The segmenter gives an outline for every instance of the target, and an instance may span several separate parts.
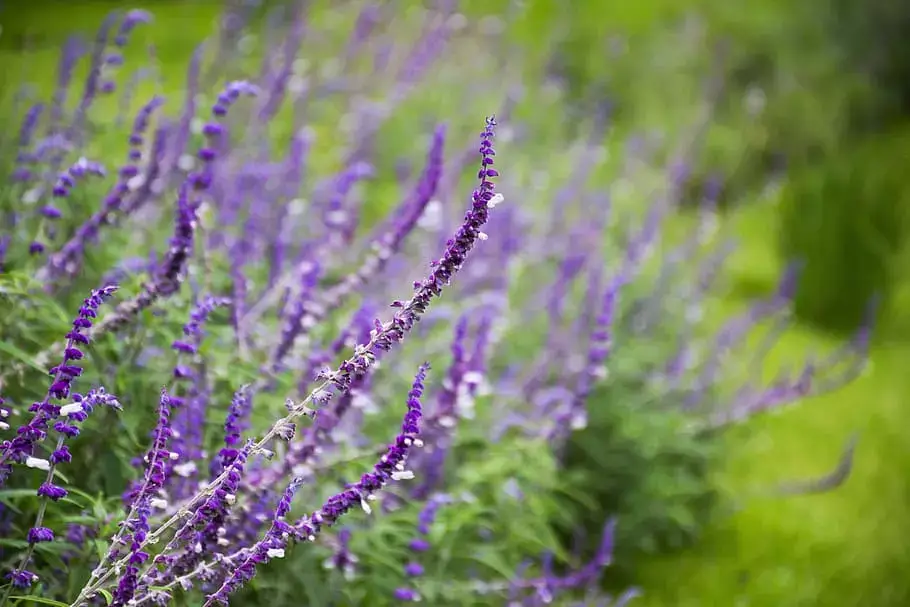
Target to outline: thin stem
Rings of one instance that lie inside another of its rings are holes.
[[[43,497],[40,501],[37,513],[33,527],[37,528],[41,526],[48,504],[48,497]],[[17,568],[20,571],[24,569],[28,563],[34,551],[35,543],[30,542]],[[14,584],[10,583],[7,587],[2,599],[0,599],[0,607],[3,607],[7,602],[11,594]],[[47,475],[45,482],[50,483],[53,479],[56,464],[51,463]],[[58,439],[55,451],[60,449],[64,442],[65,437],[61,434]]]

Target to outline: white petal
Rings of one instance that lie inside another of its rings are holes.
[[[60,416],[67,416],[74,413],[83,412],[83,405],[80,403],[71,403],[61,407],[60,412]]]
[[[46,471],[50,471],[50,463],[48,460],[39,458],[31,457],[27,457],[25,463],[27,467],[34,468]]]

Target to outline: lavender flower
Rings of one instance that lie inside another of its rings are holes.
[[[285,518],[290,511],[291,503],[301,481],[297,478],[289,485],[277,507],[271,528],[260,541],[249,550],[245,561],[231,573],[218,590],[207,597],[205,607],[211,607],[217,604],[228,605],[228,596],[254,577],[258,565],[267,563],[273,558],[283,558],[287,542],[293,539],[300,541],[313,541],[324,526],[332,526],[344,514],[358,504],[369,514],[370,510],[367,502],[388,482],[408,478],[405,466],[411,447],[423,445],[419,438],[422,409],[420,401],[429,364],[425,363],[420,367],[408,396],[407,411],[399,435],[374,468],[373,473],[363,475],[359,482],[349,486],[343,491],[328,499],[320,509],[299,519],[293,525],[286,522]]]
[[[164,104],[163,97],[155,96],[140,109],[135,119],[132,132],[129,138],[130,149],[127,163],[118,171],[118,180],[105,197],[101,209],[95,213],[78,228],[72,238],[55,254],[48,260],[47,271],[56,276],[63,272],[71,274],[80,268],[79,260],[89,241],[96,237],[101,226],[112,222],[115,214],[121,209],[126,195],[135,189],[135,179],[139,178],[140,170],[136,163],[142,158],[141,146],[144,141],[143,136],[148,127],[149,121],[154,112]]]
[[[389,350],[394,343],[401,341],[426,310],[433,298],[439,296],[461,266],[477,240],[485,237],[481,229],[489,217],[489,210],[503,198],[494,194],[494,185],[488,179],[500,175],[493,167],[495,152],[491,146],[496,123],[493,117],[487,119],[487,127],[481,135],[480,152],[482,156],[482,165],[477,177],[482,181],[472,196],[473,204],[453,239],[448,242],[446,250],[441,258],[431,264],[434,269],[424,281],[415,283],[415,293],[408,302],[396,301],[391,305],[398,309],[392,320],[385,323],[377,323],[369,346],[357,350],[352,358],[342,363],[337,372],[331,374],[326,378],[340,391],[346,391],[354,379],[363,375],[375,359],[377,350]]]
[[[130,542],[127,567],[120,578],[113,596],[112,606],[122,607],[128,604],[136,592],[141,567],[149,558],[149,554],[142,549],[149,530],[149,519],[151,512],[151,500],[164,485],[166,478],[165,463],[172,458],[173,453],[167,449],[172,433],[170,422],[170,399],[166,389],[162,388],[159,401],[158,420],[154,433],[152,445],[145,457],[145,474],[142,484],[132,493],[130,514],[120,529],[119,542],[112,542],[112,547],[128,537]]]
[[[448,496],[439,494],[429,499],[419,514],[417,530],[419,535],[410,541],[408,548],[415,553],[415,558],[407,563],[404,568],[405,575],[410,578],[421,577],[424,573],[424,568],[416,559],[416,557],[430,549],[430,543],[426,538],[430,532],[430,528],[435,520],[439,508],[451,500]],[[405,602],[412,602],[421,600],[420,593],[416,589],[409,587],[399,587],[394,591],[393,595],[397,600]]]
[[[177,201],[175,230],[170,242],[170,248],[148,284],[143,286],[142,292],[132,299],[119,305],[113,314],[104,320],[98,330],[115,331],[130,323],[141,311],[147,308],[160,298],[170,296],[178,290],[183,281],[186,265],[191,253],[198,220],[197,214],[201,203],[196,197],[208,190],[212,180],[212,165],[215,157],[210,153],[213,148],[204,148],[198,153],[204,160],[204,167],[202,171],[190,174],[180,187]],[[233,102],[241,93],[255,94],[257,88],[246,83],[238,82],[229,84],[228,96]],[[207,138],[211,141],[218,141],[223,129],[219,123],[209,123]],[[199,61],[197,55],[193,61]]]
[[[227,416],[224,426],[225,432],[225,447],[219,451],[220,463],[220,468],[213,468],[213,476],[220,474],[221,470],[230,465],[237,456],[242,432],[247,429],[249,422],[249,417],[252,406],[252,394],[249,385],[244,385],[235,392]]]
[[[605,526],[600,544],[592,560],[579,569],[563,577],[556,576],[549,565],[545,563],[543,577],[528,579],[518,575],[510,585],[511,594],[510,598],[514,601],[518,599],[520,595],[532,591],[532,595],[526,598],[530,600],[530,604],[550,604],[557,594],[564,591],[580,589],[591,586],[596,582],[602,570],[612,562],[613,542],[616,522],[611,519]],[[623,604],[638,594],[636,589],[625,593],[619,604]]]
[[[68,494],[66,490],[52,483],[56,464],[70,461],[71,455],[64,445],[65,438],[78,435],[78,427],[67,421],[57,421],[53,427],[59,434],[58,440],[49,460],[33,457],[33,449],[47,436],[48,423],[64,415],[77,417],[84,411],[82,403],[62,407],[51,403],[51,399],[62,399],[68,397],[73,380],[81,374],[82,369],[72,363],[85,356],[76,344],[87,344],[89,340],[82,331],[90,327],[100,304],[117,290],[114,286],[91,292],[91,296],[84,300],[71,332],[67,334],[68,341],[61,364],[49,371],[55,377],[44,400],[29,407],[35,414],[31,422],[19,429],[17,437],[0,445],[0,484],[8,475],[12,465],[6,460],[23,463],[27,466],[47,471],[46,478],[37,491],[38,496],[57,502]],[[36,543],[53,540],[53,533],[42,525],[47,506],[47,500],[41,500],[33,527],[29,534],[29,545],[12,575],[14,585],[35,577],[22,575],[33,553]],[[9,589],[2,602],[9,596]]]
[[[64,399],[69,396],[73,381],[82,374],[82,368],[75,363],[85,356],[80,347],[89,343],[88,332],[102,302],[114,294],[118,287],[110,286],[92,292],[91,296],[85,299],[77,317],[73,322],[72,329],[66,336],[67,340],[61,363],[48,371],[54,379],[44,400],[33,404],[29,410],[35,414],[29,423],[19,428],[14,439],[0,443],[0,486],[9,473],[12,461],[22,463],[33,454],[34,447],[46,437],[49,424],[61,416],[62,407],[51,402],[55,399]],[[66,421],[58,421],[54,427],[63,437],[77,434],[79,430]]]
[[[340,572],[346,581],[354,578],[356,565],[358,561],[358,557],[350,551],[350,545],[351,531],[347,527],[339,531],[337,535],[337,545],[333,555],[327,559],[324,564],[326,568]]]

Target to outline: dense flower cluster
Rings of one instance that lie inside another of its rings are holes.
[[[414,43],[405,49],[389,6],[365,2],[337,60],[314,67],[300,58],[312,36],[307,2],[268,17],[261,65],[248,67],[254,2],[230,5],[215,44],[200,45],[190,57],[182,111],[174,120],[162,95],[154,95],[139,107],[125,137],[126,161],[110,176],[108,190],[86,210],[72,193],[84,176],[108,179],[102,166],[81,156],[95,131],[95,98],[114,92],[131,33],[152,16],[141,9],[109,15],[90,49],[74,37],[62,47],[57,83],[49,103],[31,103],[22,114],[10,176],[16,199],[0,232],[0,278],[28,276],[26,292],[40,293],[39,304],[22,306],[29,323],[52,306],[77,305],[70,293],[89,293],[62,344],[20,356],[0,373],[0,449],[0,489],[38,486],[35,518],[0,503],[0,535],[23,529],[23,550],[0,546],[0,561],[12,563],[0,607],[20,591],[81,607],[102,601],[115,607],[169,604],[187,593],[195,603],[226,604],[269,563],[322,557],[343,584],[355,586],[364,575],[390,575],[381,602],[445,601],[433,569],[452,549],[435,540],[449,522],[496,541],[489,508],[465,516],[493,475],[486,450],[515,444],[548,458],[560,478],[570,437],[587,427],[597,391],[625,371],[618,355],[634,341],[672,344],[671,355],[654,355],[636,368],[635,391],[674,403],[697,431],[718,428],[815,393],[836,388],[856,377],[865,359],[873,316],[843,350],[769,382],[738,382],[736,392],[717,399],[713,391],[729,388],[723,362],[763,322],[785,323],[798,272],[792,266],[774,293],[703,341],[695,338],[708,293],[731,247],[711,240],[719,184],[709,182],[697,232],[669,254],[660,251],[661,231],[692,174],[689,157],[701,138],[668,157],[665,191],[651,203],[640,226],[615,239],[610,196],[586,184],[603,159],[604,118],[598,118],[567,182],[543,214],[528,203],[503,205],[501,190],[522,188],[518,170],[499,177],[497,151],[531,144],[534,135],[508,120],[518,95],[511,90],[476,140],[447,158],[460,129],[429,121],[421,172],[412,158],[386,160],[376,148],[387,123],[469,26],[452,1],[442,0],[423,12]],[[638,593],[633,589],[615,598],[603,595],[599,577],[612,560],[617,522],[609,520],[593,557],[579,568],[553,562],[552,553],[519,568],[522,555],[499,559],[490,571],[444,580],[490,604],[545,605],[562,599],[622,607]],[[136,477],[107,480],[122,493],[122,512],[108,509],[106,496],[74,518],[63,470],[79,465],[89,416],[98,407],[120,410],[129,405],[115,428],[102,427],[105,457],[147,436],[148,449],[133,460]],[[377,444],[375,437],[395,396],[422,360],[448,361],[436,384],[427,383],[428,362],[419,365],[395,441]],[[42,557],[50,543],[69,565],[83,560],[93,569],[76,596],[55,580],[57,559]],[[385,221],[372,217],[389,191],[381,178],[393,163],[402,193]],[[506,495],[524,499],[551,474],[534,466],[523,481],[507,479]],[[480,168],[463,216],[457,193],[464,168],[479,155]],[[493,89],[476,64],[463,95],[488,101]],[[84,54],[89,70],[76,107],[68,108],[66,94]],[[312,122],[347,104],[325,144]],[[629,144],[630,176],[652,149]],[[377,542],[395,556],[378,567],[369,549]],[[127,294],[101,318],[101,305],[117,292],[113,277]],[[412,253],[422,262],[437,254],[422,278],[414,282]],[[15,405],[37,387],[45,396],[22,412]],[[31,376],[32,367],[50,368],[49,388]],[[388,533],[417,514],[416,532]],[[529,191],[546,189],[547,175],[534,175]],[[775,329],[759,349],[761,359],[780,334]],[[108,536],[107,550],[98,559],[96,539]],[[95,386],[83,394],[73,391],[79,379]],[[130,107],[133,86],[123,92],[121,107]],[[310,509],[295,513],[294,502],[306,499]],[[215,312],[223,307],[231,314],[226,325]],[[389,302],[391,310],[384,319],[377,302]],[[362,474],[361,458],[376,463]]]

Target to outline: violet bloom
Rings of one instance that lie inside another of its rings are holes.
[[[602,570],[611,564],[612,560],[614,535],[615,531],[615,520],[611,519],[605,526],[600,544],[592,560],[579,569],[563,577],[558,577],[553,573],[549,564],[545,562],[543,576],[539,578],[528,579],[519,575],[511,584],[512,598],[517,599],[519,595],[532,591],[532,595],[525,598],[533,603],[550,604],[559,592],[590,588],[597,582]],[[623,604],[638,594],[633,590],[624,594]]]
[[[346,580],[350,580],[354,578],[355,568],[359,558],[350,551],[350,543],[351,533],[350,529],[346,528],[340,530],[337,535],[337,545],[333,555],[328,558],[324,563],[325,568],[340,572]]]
[[[233,570],[219,589],[207,597],[205,607],[228,604],[228,597],[255,576],[257,565],[268,563],[272,558],[283,558],[288,540],[313,541],[323,527],[334,525],[341,516],[357,505],[361,506],[368,514],[371,510],[367,502],[389,482],[410,478],[405,466],[411,447],[423,445],[419,438],[422,407],[420,402],[429,365],[425,363],[419,368],[408,396],[406,412],[400,434],[375,466],[372,473],[364,474],[358,483],[349,486],[343,491],[328,499],[320,509],[299,519],[293,525],[286,522],[285,518],[289,512],[293,497],[302,481],[298,478],[293,480],[286,490],[276,509],[272,525],[261,540],[248,550],[246,560]]]
[[[230,465],[238,455],[242,432],[249,428],[249,418],[252,407],[252,392],[249,385],[243,385],[235,392],[230,405],[224,426],[225,434],[225,447],[220,450],[220,467],[213,461],[213,476],[217,476],[225,468]]]
[[[480,151],[482,158],[482,166],[478,173],[480,184],[473,194],[471,207],[453,238],[449,241],[442,257],[431,264],[433,270],[427,278],[414,284],[415,290],[410,300],[393,302],[392,307],[398,309],[392,320],[385,323],[378,322],[369,345],[356,350],[352,358],[343,362],[337,372],[329,374],[327,378],[340,391],[345,392],[357,377],[362,376],[376,359],[377,351],[388,351],[395,343],[400,342],[425,312],[433,298],[438,297],[461,267],[477,240],[484,240],[486,236],[481,229],[488,220],[490,209],[502,200],[502,195],[494,195],[494,183],[488,180],[500,174],[493,168],[495,152],[492,145],[496,123],[493,117],[487,119],[487,127],[481,135]]]
[[[183,357],[196,355],[203,339],[203,326],[213,312],[220,307],[231,304],[229,299],[210,296],[201,298],[191,310],[189,319],[183,328],[184,339],[174,341],[171,346],[178,354],[178,363],[172,372],[176,385],[188,383],[189,387],[179,395],[171,395],[171,403],[175,412],[174,419],[175,438],[172,444],[173,450],[179,454],[184,463],[178,466],[171,464],[167,467],[170,481],[177,483],[171,489],[172,497],[179,498],[195,492],[196,483],[194,479],[197,473],[196,464],[202,457],[203,428],[207,398],[204,375],[199,373],[196,366],[184,364]]]
[[[54,197],[61,200],[67,198],[71,193],[72,188],[77,184],[77,182],[87,176],[103,177],[107,174],[102,164],[90,161],[83,157],[66,170],[59,174],[52,191]],[[56,207],[50,204],[46,204],[39,211],[44,218],[54,220],[62,217],[62,212]]]
[[[328,314],[339,307],[361,286],[380,273],[390,258],[399,250],[408,234],[412,232],[427,205],[437,190],[443,166],[443,153],[445,138],[445,129],[441,126],[436,129],[425,169],[414,191],[402,204],[392,226],[373,243],[374,250],[355,272],[327,290],[321,297],[302,297],[298,299],[289,323],[282,338],[281,348],[276,354],[276,366],[292,346],[295,340],[306,334]],[[491,193],[493,184],[489,184]]]
[[[25,569],[15,569],[5,576],[5,578],[11,581],[12,588],[23,590],[30,588],[39,579],[37,575]]]
[[[172,433],[170,422],[170,399],[166,389],[162,388],[159,401],[158,420],[154,433],[152,445],[145,457],[145,474],[142,482],[133,493],[130,514],[121,528],[121,534],[126,533],[129,538],[130,553],[126,568],[120,578],[113,596],[112,607],[122,607],[128,604],[135,594],[141,567],[149,558],[149,554],[142,550],[150,528],[149,519],[151,512],[151,502],[166,480],[165,464],[172,456],[172,452],[167,449]],[[112,542],[112,547],[120,542]]]
[[[192,511],[192,515],[175,533],[172,539],[157,556],[141,581],[142,586],[163,586],[173,581],[180,571],[193,571],[204,557],[218,550],[221,543],[226,518],[238,492],[244,467],[253,449],[254,441],[248,440],[227,469],[224,481]]]
[[[44,108],[43,104],[37,102],[28,110],[23,119],[18,138],[19,149],[16,160],[18,164],[14,170],[10,180],[17,182],[25,182],[30,181],[33,177],[33,173],[29,167],[32,164],[37,160],[36,155],[28,152],[33,136]]]
[[[126,13],[124,19],[121,23],[119,30],[115,38],[115,45],[119,47],[124,47],[127,43],[129,35],[137,25],[151,23],[153,18],[150,12],[142,9],[132,9]]]
[[[420,500],[425,499],[441,479],[447,451],[450,445],[449,437],[457,423],[459,398],[465,391],[465,375],[468,369],[468,359],[465,346],[467,339],[469,316],[465,314],[459,318],[455,328],[455,335],[451,346],[452,360],[434,409],[425,422],[428,447],[423,453],[419,466],[422,472],[423,482],[414,489],[413,498]]]
[[[299,268],[299,290],[290,309],[285,317],[279,341],[272,355],[271,372],[275,373],[279,371],[285,358],[291,351],[296,341],[300,336],[308,333],[319,322],[321,309],[312,302],[312,293],[316,288],[323,272],[321,264],[314,262],[304,262]]]
[[[118,179],[105,196],[101,209],[97,211],[78,228],[72,238],[55,254],[49,259],[48,270],[52,273],[66,272],[71,274],[77,271],[80,266],[79,261],[89,241],[97,236],[101,226],[110,223],[114,215],[121,210],[125,197],[134,189],[135,179],[140,175],[140,169],[137,163],[142,157],[141,147],[144,142],[144,134],[155,111],[163,105],[165,99],[156,95],[140,109],[136,116],[129,140],[130,148],[127,162],[118,172]]]
[[[82,133],[85,120],[88,109],[94,101],[98,91],[103,71],[105,50],[108,45],[109,35],[116,22],[118,16],[118,11],[110,11],[97,30],[91,57],[88,75],[86,79],[81,99],[75,111],[70,129],[73,134],[78,135]]]
[[[119,305],[111,316],[106,318],[100,330],[115,331],[130,323],[141,312],[162,297],[168,297],[177,291],[183,282],[185,270],[191,256],[198,219],[197,214],[202,201],[198,198],[209,189],[212,181],[213,145],[218,144],[225,131],[223,126],[216,121],[208,123],[203,130],[210,147],[200,149],[199,156],[204,160],[204,168],[199,172],[190,173],[180,187],[177,202],[175,228],[167,253],[150,280],[136,297]],[[257,88],[246,83],[230,83],[229,90],[239,94],[255,94]],[[198,64],[198,55],[193,58],[192,72],[194,81]],[[188,111],[194,107],[188,100]]]
[[[212,113],[216,116],[222,116],[226,115],[230,106],[237,101],[241,95],[258,95],[259,88],[246,81],[234,81],[229,83],[223,92],[218,96],[216,104],[212,108]]]
[[[145,469],[143,480],[133,491],[129,492],[128,500],[130,504],[135,504],[144,498],[153,496],[159,489],[163,487],[166,480],[166,462],[172,460],[175,454],[167,448],[173,433],[171,426],[171,398],[166,389],[162,388],[160,394],[157,423],[153,433],[152,445],[144,457]]]
[[[88,343],[88,339],[81,331],[91,326],[91,321],[101,303],[115,291],[117,287],[106,287],[105,289],[93,291],[91,296],[85,300],[68,338],[62,364],[49,371],[56,377],[44,401],[35,404],[29,409],[36,414],[29,424],[19,429],[18,436],[11,441],[4,441],[0,455],[15,462],[24,461],[26,466],[46,471],[46,478],[37,491],[37,497],[57,501],[67,496],[67,490],[52,483],[57,464],[71,461],[72,456],[64,443],[65,439],[79,434],[79,430],[73,421],[84,421],[87,412],[81,398],[74,404],[59,406],[51,403],[52,398],[62,399],[69,396],[71,382],[82,372],[81,368],[71,363],[82,358],[83,354],[76,344]],[[18,565],[13,571],[14,576],[23,572],[33,553],[36,543],[54,540],[53,532],[42,525],[47,506],[47,500],[41,500],[38,509],[34,525],[28,533],[29,544]],[[32,455],[33,448],[46,437],[48,422],[64,416],[69,419],[57,421],[53,427],[59,434],[56,446],[47,461]],[[0,459],[0,481],[7,476],[11,466]]]
[[[0,487],[10,471],[12,462],[22,463],[32,456],[35,446],[47,436],[49,423],[61,417],[61,406],[53,403],[52,400],[68,398],[73,380],[82,374],[83,369],[75,363],[83,358],[84,354],[80,347],[89,343],[88,331],[91,327],[102,302],[112,296],[118,287],[110,286],[92,292],[91,296],[85,299],[72,326],[72,330],[66,335],[67,339],[61,363],[49,370],[53,380],[43,401],[35,403],[28,409],[35,414],[31,421],[18,429],[16,438],[0,443]],[[73,436],[79,432],[69,422],[60,420],[53,426],[62,436]]]
[[[430,498],[418,516],[418,537],[412,539],[408,546],[415,555],[404,567],[404,572],[407,577],[412,578],[421,577],[424,573],[424,569],[416,557],[430,549],[430,542],[426,539],[430,532],[430,528],[435,520],[439,508],[450,501],[450,497],[443,495],[437,495]],[[408,587],[400,587],[392,594],[398,601],[412,602],[420,600],[420,594],[416,589]]]

